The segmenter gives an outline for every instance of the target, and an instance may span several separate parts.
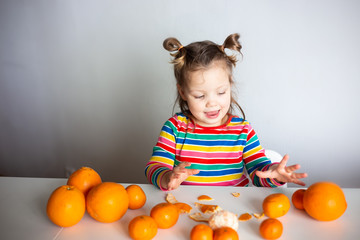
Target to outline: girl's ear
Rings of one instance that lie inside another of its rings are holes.
[[[179,84],[177,84],[177,89],[182,99],[185,101],[188,100],[186,98],[183,90]]]

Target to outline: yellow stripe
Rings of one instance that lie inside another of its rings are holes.
[[[164,131],[161,131],[160,136],[170,140],[170,141],[175,142],[175,140],[174,136]]]
[[[258,147],[251,149],[251,150],[244,153],[243,154],[243,158],[246,158],[261,150],[263,148],[259,145]]]
[[[178,149],[194,151],[209,152],[238,152],[242,151],[242,147],[238,146],[224,146],[220,147],[208,146],[203,146],[185,145],[177,144],[176,148]]]
[[[159,163],[166,164],[172,166],[174,165],[174,160],[168,159],[169,158],[165,158],[158,156],[153,156],[150,160],[150,161],[154,161]]]
[[[236,174],[223,176],[214,177],[214,176],[205,177],[201,176],[202,177],[196,176],[190,176],[185,180],[187,181],[203,183],[207,183],[220,182],[232,180],[240,179],[242,175],[241,172],[240,174]]]

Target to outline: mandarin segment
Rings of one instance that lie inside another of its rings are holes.
[[[201,195],[197,198],[199,202],[200,201],[210,201],[215,200],[207,195]]]

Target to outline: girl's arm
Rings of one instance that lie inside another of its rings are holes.
[[[255,186],[264,187],[276,187],[285,184],[273,178],[263,178],[258,176],[255,172],[265,172],[272,168],[279,163],[273,163],[266,157],[265,152],[261,145],[256,133],[249,123],[246,130],[248,130],[247,135],[247,141],[245,146],[243,150],[243,159],[250,178]]]
[[[307,173],[295,173],[296,170],[300,169],[300,165],[298,164],[293,165],[289,166],[286,166],[287,160],[288,162],[289,156],[285,155],[279,164],[272,165],[269,169],[269,170],[261,172],[262,171],[258,171],[257,170],[256,175],[261,178],[271,178],[281,182],[291,182],[305,187],[305,183],[299,179],[307,177]]]
[[[163,190],[167,190],[163,183],[166,176],[168,174],[172,171],[174,164],[175,159],[176,141],[176,122],[173,117],[166,122],[162,128],[161,132],[156,145],[153,149],[153,153],[151,158],[147,164],[145,168],[145,175],[150,183],[154,185]]]

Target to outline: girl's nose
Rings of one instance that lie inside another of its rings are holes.
[[[213,98],[209,98],[206,103],[206,107],[209,107],[216,106],[216,102]]]

